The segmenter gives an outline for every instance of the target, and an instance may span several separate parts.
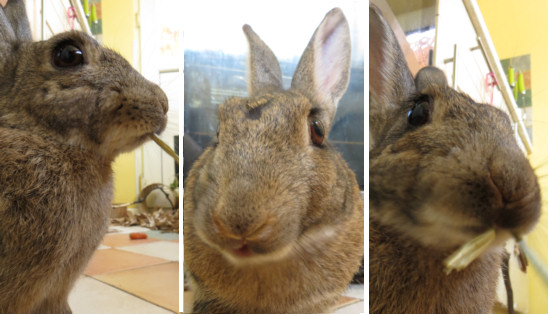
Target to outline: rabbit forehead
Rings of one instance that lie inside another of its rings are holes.
[[[259,97],[249,98],[233,98],[227,101],[219,107],[218,114],[220,122],[220,127],[221,135],[226,139],[230,136],[235,140],[239,139],[250,140],[249,135],[271,134],[277,137],[284,136],[296,136],[306,129],[306,121],[310,111],[311,105],[307,98],[295,93],[287,92],[279,92],[281,93],[267,94]]]
[[[99,45],[95,39],[85,33],[78,31],[66,31],[68,32],[59,33],[44,41],[43,42],[48,44],[54,46],[62,42],[68,41],[72,41],[78,44],[84,44],[96,47],[99,47]]]
[[[438,86],[430,84],[427,88],[423,90],[423,94],[431,96],[433,100],[432,105],[432,122],[436,123],[441,122],[447,124],[452,123],[456,128],[460,127],[465,133],[472,132],[482,132],[486,134],[493,134],[496,136],[503,136],[497,132],[486,132],[487,128],[496,129],[506,133],[503,135],[507,137],[512,130],[508,115],[500,109],[490,105],[476,102],[466,94],[456,91],[451,88],[444,86]]]

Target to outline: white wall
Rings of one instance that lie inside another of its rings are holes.
[[[169,98],[169,107],[167,128],[160,137],[174,149],[174,137],[179,135],[180,120],[183,121],[183,28],[179,14],[182,1],[178,0],[139,0],[139,60],[141,73],[148,79],[160,85]],[[139,189],[153,183],[161,183],[169,186],[175,178],[174,160],[154,143],[150,142],[142,146],[136,157],[136,161]],[[163,195],[157,193],[148,198],[148,203],[158,199],[161,205],[166,206]]]

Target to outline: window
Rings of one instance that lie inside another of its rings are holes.
[[[275,53],[281,65],[284,88],[288,90],[293,73],[301,55],[314,31],[329,10],[337,6],[343,10],[350,26],[352,42],[352,62],[350,82],[348,88],[339,105],[329,138],[330,142],[342,155],[356,175],[359,184],[363,189],[364,181],[364,63],[362,39],[368,37],[364,33],[363,23],[367,21],[364,5],[359,1],[320,2],[315,8],[311,8],[311,2],[290,2],[285,6],[284,1],[275,3],[248,3],[252,7],[245,10],[234,2],[220,4],[210,18],[198,18],[188,12],[201,12],[207,8],[187,8],[188,16],[184,19],[185,45],[184,79],[185,83],[184,100],[184,139],[185,175],[192,165],[194,158],[193,154],[196,149],[207,147],[216,133],[218,122],[216,114],[218,105],[233,96],[247,97],[248,74],[247,69],[248,45],[241,29],[243,24],[249,24]],[[299,8],[299,3],[305,7]]]

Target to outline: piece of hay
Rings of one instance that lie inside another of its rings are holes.
[[[460,271],[465,268],[473,261],[489,248],[497,236],[494,228],[492,228],[467,242],[452,254],[444,260],[445,269],[446,275],[450,274],[454,270]]]

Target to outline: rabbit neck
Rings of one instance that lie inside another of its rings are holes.
[[[443,251],[423,246],[391,229],[376,222],[371,217],[369,233],[369,249],[370,259],[369,263],[370,305],[370,312],[406,313],[491,313],[495,297],[499,266],[502,250],[496,249],[485,253],[464,270],[446,275],[444,271],[443,261],[453,250]]]
[[[4,308],[6,304],[13,304],[18,308],[32,310],[49,295],[66,295],[74,282],[85,266],[106,231],[112,194],[112,178],[110,166],[106,167],[86,152],[67,145],[62,145],[46,137],[29,131],[0,128],[0,147],[4,148],[0,160],[2,171],[0,175],[0,220],[6,226],[10,226],[10,232],[0,232],[3,244],[0,248],[0,295],[0,308]],[[33,280],[21,281],[6,280],[16,275]],[[32,301],[20,290],[33,291]],[[35,237],[28,236],[29,230],[40,235]],[[31,276],[32,269],[41,269]],[[6,255],[4,249],[10,250],[10,255]]]

